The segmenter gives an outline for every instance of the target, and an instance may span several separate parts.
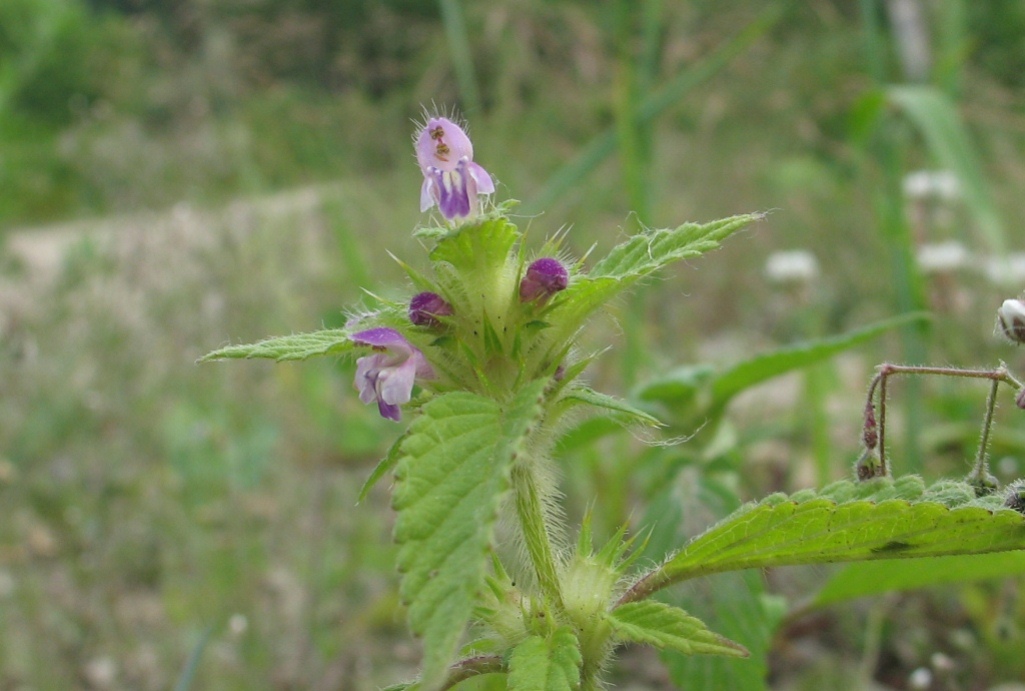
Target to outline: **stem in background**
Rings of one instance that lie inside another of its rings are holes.
[[[541,591],[550,605],[561,611],[564,606],[557,568],[552,547],[551,537],[545,518],[544,509],[535,477],[528,466],[522,463],[516,463],[511,472],[511,483],[515,498],[516,511],[527,550]]]

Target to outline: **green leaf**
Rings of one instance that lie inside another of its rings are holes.
[[[882,321],[838,336],[812,340],[758,355],[717,372],[706,365],[683,367],[645,385],[636,395],[642,400],[661,401],[677,406],[688,403],[702,392],[707,392],[698,402],[702,415],[718,413],[740,392],[780,375],[820,362],[873,339],[892,329],[930,318],[927,313],[911,313]]]
[[[510,654],[508,682],[509,691],[572,691],[578,688],[580,681],[580,665],[582,660],[577,638],[570,627],[561,627],[546,637],[536,635],[530,636],[517,645]]]
[[[743,646],[709,630],[702,621],[690,615],[683,610],[662,602],[649,600],[641,602],[628,603],[617,608],[607,616],[619,641],[649,644],[661,649],[668,648],[689,655],[721,655],[737,657],[748,657],[748,652]]]
[[[639,233],[617,246],[589,272],[589,277],[593,279],[604,277],[627,279],[648,275],[673,262],[702,254],[719,246],[720,241],[752,222],[763,219],[765,214],[744,214],[717,220],[706,224],[686,223],[674,229],[652,229]]]
[[[546,321],[559,325],[559,333],[552,338],[556,342],[560,342],[577,331],[582,322],[595,310],[642,279],[674,262],[699,255],[718,247],[720,242],[733,233],[751,223],[764,218],[764,214],[745,214],[702,224],[688,223],[673,229],[647,230],[634,236],[612,249],[608,255],[594,266],[588,274],[577,278],[553,300],[553,305],[545,315]]]
[[[982,555],[960,556],[950,556],[903,560],[885,560],[850,564],[832,576],[814,598],[811,604],[820,607],[847,600],[892,591],[900,591],[946,584],[997,578],[1007,578],[1025,573],[1025,551],[1010,551]]]
[[[508,488],[510,467],[542,412],[541,397],[547,381],[538,380],[523,388],[505,407],[489,398],[465,392],[444,393],[425,404],[401,446],[402,456],[397,469],[393,506],[398,512],[394,538],[401,545],[397,563],[403,575],[400,588],[401,597],[409,606],[409,623],[413,632],[424,637],[423,688],[430,691],[443,681],[447,665],[454,654],[478,593],[483,587],[499,497]]]
[[[804,490],[789,497],[775,494],[756,504],[746,505],[694,540],[660,568],[665,581],[678,581],[718,572],[775,566],[895,558],[972,554],[1025,549],[1025,516],[1000,506],[998,497],[975,501],[971,488],[962,483],[940,482],[922,493],[912,478],[895,481],[884,479],[865,483],[837,482],[818,493]]]
[[[628,424],[640,424],[651,427],[659,427],[662,423],[655,417],[631,405],[625,401],[616,397],[597,392],[587,387],[580,386],[571,388],[560,400],[564,401],[585,404],[599,409],[618,421]]]
[[[395,468],[401,458],[401,445],[408,435],[408,432],[395,441],[385,456],[378,464],[364,483],[359,493],[357,500],[357,505],[363,502],[373,487],[382,477]]]
[[[348,332],[343,329],[328,329],[314,332],[266,339],[254,344],[228,346],[212,352],[200,358],[199,362],[205,362],[214,360],[264,358],[280,361],[291,360],[304,360],[313,356],[347,353],[356,346],[349,338]]]

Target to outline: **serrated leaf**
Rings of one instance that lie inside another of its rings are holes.
[[[509,468],[542,411],[540,400],[546,381],[538,380],[525,387],[504,407],[489,398],[465,392],[444,393],[425,404],[401,447],[403,455],[397,467],[393,506],[398,512],[394,536],[399,545],[398,566],[403,575],[399,593],[409,605],[409,623],[413,632],[424,637],[423,689],[432,689],[444,679],[446,667],[455,652],[478,593],[483,587],[498,502],[509,483]]]
[[[657,418],[631,405],[625,401],[616,397],[597,392],[587,387],[578,386],[570,389],[561,400],[582,403],[598,409],[627,424],[640,424],[651,427],[658,427],[662,424]]]
[[[314,332],[271,338],[252,344],[228,346],[214,351],[200,358],[199,362],[227,359],[241,359],[264,358],[280,361],[291,360],[303,360],[315,356],[345,353],[355,348],[355,344],[350,340],[348,331],[341,329],[328,329]]]
[[[569,627],[561,627],[546,637],[534,635],[525,639],[514,648],[509,659],[508,691],[572,691],[579,688],[581,656],[576,636]]]
[[[927,490],[920,499],[838,500],[804,492],[798,501],[775,494],[758,504],[745,506],[694,540],[660,569],[667,581],[677,581],[708,574],[749,568],[878,559],[970,554],[1025,549],[1025,516],[1009,509],[981,506],[971,500],[971,491],[957,492],[949,480],[940,488]],[[893,496],[895,483],[877,483],[879,497]],[[838,483],[829,488],[833,497],[844,495]],[[846,483],[857,489],[859,483]]]
[[[834,574],[818,592],[811,603],[815,606],[824,606],[838,602],[887,592],[908,590],[953,583],[963,583],[985,579],[1014,577],[1025,573],[1025,551],[1012,551],[980,555],[938,557],[904,560],[886,560],[851,564]]]
[[[701,254],[717,247],[720,241],[752,222],[763,218],[765,214],[744,214],[717,220],[705,224],[687,223],[672,229],[652,229],[638,234],[617,246],[588,273],[591,278],[606,277],[622,279],[649,274],[673,262]]]
[[[574,279],[566,290],[558,294],[545,316],[548,321],[559,324],[559,333],[552,339],[557,342],[575,332],[586,318],[598,308],[642,279],[677,261],[702,254],[719,246],[721,240],[752,222],[762,218],[761,213],[735,216],[701,225],[690,223],[671,229],[648,230],[633,236],[614,248],[585,275]]]
[[[628,603],[617,608],[608,615],[608,620],[614,629],[617,640],[652,645],[660,649],[668,648],[689,655],[720,655],[738,657],[748,657],[748,652],[743,646],[709,630],[704,623],[683,610],[662,602],[648,600],[641,602]]]

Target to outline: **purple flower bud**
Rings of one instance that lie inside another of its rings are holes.
[[[483,167],[473,161],[473,147],[469,138],[460,126],[443,117],[431,117],[415,137],[415,147],[418,164],[424,176],[421,192],[421,211],[425,211],[437,204],[442,214],[450,221],[473,217],[477,214],[479,203],[477,198],[479,194],[492,194],[495,190],[494,181]]]
[[[428,291],[419,293],[411,299],[408,312],[410,320],[414,325],[435,327],[440,324],[438,317],[449,316],[453,314],[452,306],[448,303],[438,294]]]
[[[998,325],[1005,337],[1013,343],[1020,344],[1025,344],[1025,302],[1018,299],[1009,299],[1004,301],[1002,305],[998,310]]]
[[[554,294],[567,288],[569,279],[567,269],[555,258],[540,258],[530,264],[520,284],[519,293],[521,303],[538,300],[542,303]]]

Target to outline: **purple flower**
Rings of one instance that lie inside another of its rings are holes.
[[[411,299],[408,312],[410,320],[416,326],[437,326],[441,323],[436,317],[443,316],[451,316],[453,312],[453,307],[439,295],[432,292],[421,292]]]
[[[485,169],[473,161],[473,148],[470,139],[458,125],[443,117],[431,117],[417,134],[415,146],[418,163],[424,176],[424,181],[421,191],[421,211],[426,211],[436,203],[447,220],[463,219],[476,215],[478,208],[477,194],[490,194],[496,191],[492,179]]]
[[[545,301],[554,294],[567,288],[569,276],[566,268],[555,258],[540,258],[530,264],[520,284],[519,293],[521,303],[536,300]]]
[[[429,379],[434,377],[434,373],[421,351],[412,346],[400,333],[391,328],[379,327],[353,334],[350,338],[357,344],[370,346],[378,352],[358,359],[354,384],[363,403],[377,402],[381,416],[398,422],[401,416],[399,406],[410,400],[415,379]]]

